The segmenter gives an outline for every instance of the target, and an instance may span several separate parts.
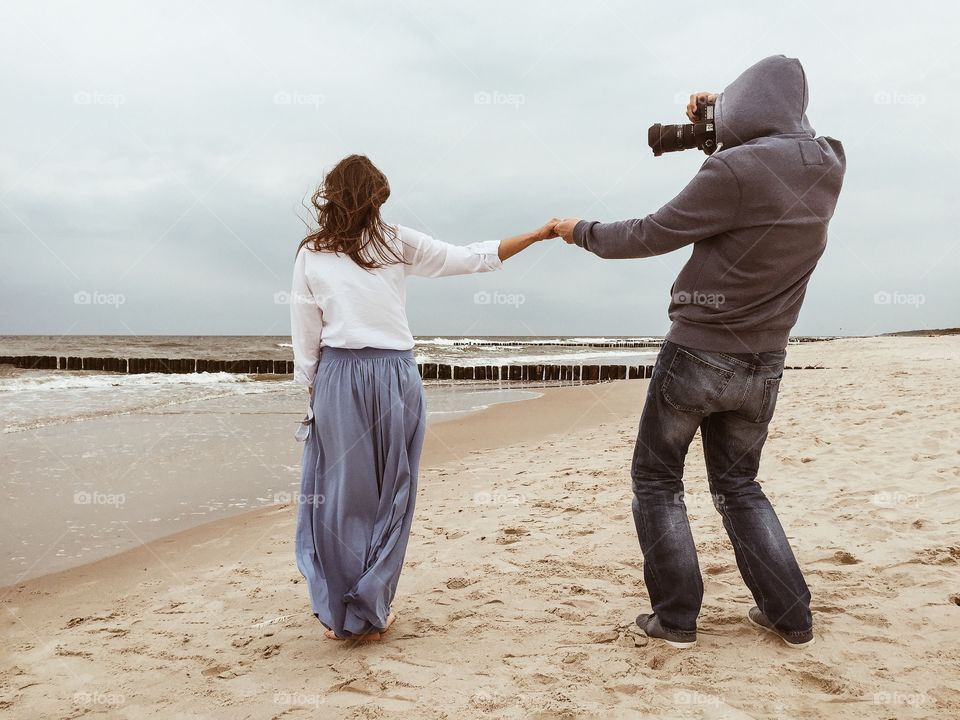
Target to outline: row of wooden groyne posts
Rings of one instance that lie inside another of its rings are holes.
[[[637,340],[625,339],[619,340],[613,339],[600,342],[575,342],[559,340],[545,340],[541,341],[521,340],[512,341],[508,340],[489,340],[470,339],[453,341],[452,345],[458,347],[480,346],[478,347],[495,346],[520,347],[531,346],[551,346],[601,348],[658,348],[662,346],[664,340],[650,339],[641,339]],[[790,344],[794,344],[835,339],[834,337],[818,336],[797,336],[790,339]]]
[[[236,374],[293,375],[293,361],[279,360],[227,360],[148,358],[26,356],[0,356],[0,365],[9,364],[22,369],[96,371],[129,374],[157,373],[172,374],[227,372]],[[653,365],[563,364],[515,364],[464,366],[441,363],[419,363],[418,368],[424,380],[522,381],[529,382],[554,381],[602,381],[622,379],[640,379],[652,377]],[[787,369],[819,369],[819,366],[787,367]]]

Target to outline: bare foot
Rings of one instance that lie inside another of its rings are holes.
[[[389,613],[385,626],[379,631],[362,635],[353,635],[347,638],[340,638],[331,630],[326,630],[324,634],[326,638],[334,640],[351,640],[359,642],[379,641],[382,635],[392,626],[396,619],[396,613]]]
[[[340,638],[331,630],[327,630],[324,634],[326,638],[339,641],[343,641],[348,640],[356,642],[378,641],[381,637],[381,633],[377,632],[361,635],[352,635],[346,638]]]

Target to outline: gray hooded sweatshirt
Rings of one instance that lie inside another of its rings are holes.
[[[669,313],[672,324],[666,338],[678,344],[709,351],[752,353],[783,350],[798,316],[808,282],[827,242],[827,226],[834,212],[845,171],[845,154],[839,140],[816,136],[805,115],[809,95],[805,74],[799,60],[778,55],[766,58],[744,71],[716,100],[715,119],[719,147],[680,194],[646,218],[608,223],[580,221],[573,230],[574,243],[604,258],[639,258],[659,255],[693,244],[693,253],[673,283]]]

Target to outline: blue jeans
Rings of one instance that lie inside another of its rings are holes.
[[[665,627],[683,631],[694,631],[703,596],[703,584],[683,497],[684,458],[699,427],[711,496],[733,546],[739,571],[761,611],[783,632],[807,631],[812,628],[809,591],[776,513],[756,480],[761,453],[775,408],[786,351],[755,353],[719,353],[688,348],[666,341],[658,355],[643,411],[632,464],[633,512],[644,561],[644,577],[654,612]]]

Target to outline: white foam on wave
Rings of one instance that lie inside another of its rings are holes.
[[[174,385],[203,386],[251,382],[255,382],[245,375],[221,372],[215,373],[196,373],[174,374],[154,373],[132,374],[67,374],[62,371],[40,374],[33,371],[29,374],[0,379],[0,395],[36,391],[48,391],[89,389],[93,390],[110,387],[118,387],[147,388]]]
[[[654,349],[648,352],[642,349],[620,348],[610,348],[605,350],[585,350],[577,352],[564,352],[548,354],[500,354],[481,357],[439,358],[424,354],[418,354],[414,357],[417,363],[442,363],[469,367],[487,365],[533,364],[584,364],[594,361],[616,360],[616,364],[638,364],[648,356],[655,354]]]
[[[463,338],[452,338],[436,337],[432,339],[421,338],[417,337],[415,341],[417,345],[434,345],[442,347],[453,347],[465,343],[487,344],[492,341],[483,339]]]
[[[40,373],[36,371],[28,371],[22,374],[0,378],[0,394],[5,410],[3,433],[8,433],[120,414],[230,396],[272,392],[285,383],[253,379],[245,375],[228,373],[148,374],[86,374],[71,372]]]

